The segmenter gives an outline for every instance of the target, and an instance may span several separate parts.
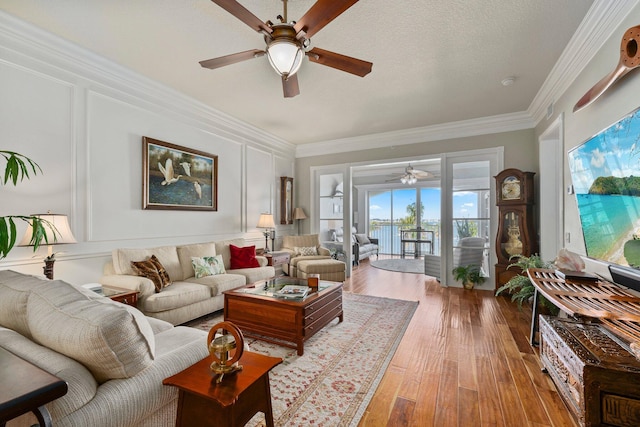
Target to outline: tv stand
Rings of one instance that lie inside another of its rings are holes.
[[[532,322],[532,342],[539,322],[540,330],[540,357],[545,369],[553,380],[560,394],[580,426],[640,426],[640,361],[631,349],[630,342],[640,342],[640,299],[623,288],[608,281],[564,280],[556,275],[554,270],[538,269],[529,269],[528,274],[536,289],[536,300],[539,292],[574,319],[564,319],[548,316],[538,316],[535,307]]]

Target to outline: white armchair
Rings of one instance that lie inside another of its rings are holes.
[[[467,237],[460,239],[458,247],[454,248],[454,258],[453,267],[473,265],[476,265],[482,268],[484,263],[485,238],[479,237]]]

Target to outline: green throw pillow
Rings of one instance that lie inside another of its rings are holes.
[[[208,276],[221,274],[225,274],[226,272],[223,261],[222,255],[218,255],[211,257],[212,256],[204,257],[191,257],[192,263],[194,270],[196,278],[200,278]]]

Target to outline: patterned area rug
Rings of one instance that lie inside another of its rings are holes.
[[[357,426],[383,375],[417,307],[419,302],[406,301],[343,293],[344,322],[340,323],[336,319],[306,342],[303,356],[298,356],[296,350],[252,339],[246,339],[252,351],[282,358],[283,362],[271,371],[270,380],[275,426]],[[220,312],[184,324],[208,331],[213,325],[222,320],[222,316]],[[264,416],[260,412],[246,425],[251,426],[264,426]]]
[[[421,257],[420,259],[386,259],[380,260],[370,261],[370,264],[374,267],[381,269],[387,270],[407,273],[424,274],[424,261]]]

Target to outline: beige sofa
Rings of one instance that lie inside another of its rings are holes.
[[[231,270],[229,244],[240,247],[247,246],[243,238],[225,241],[177,246],[169,246],[141,249],[115,249],[112,254],[112,262],[107,264],[103,276],[98,280],[102,285],[128,289],[139,292],[138,299],[138,307],[145,315],[157,318],[177,325],[221,309],[224,304],[223,292],[251,283],[275,277],[275,269],[267,264],[267,259],[263,257],[256,257],[261,267]],[[169,274],[172,284],[158,292],[150,279],[138,276],[130,262],[148,259],[151,255],[155,255]],[[194,277],[194,270],[191,263],[191,257],[214,256],[218,254],[222,256],[226,273],[198,278]]]
[[[321,247],[318,235],[316,234],[309,234],[311,235],[289,236],[283,236],[282,247],[280,250],[290,253],[290,259],[289,264],[284,264],[283,269],[284,273],[292,277],[298,277],[297,266],[298,262],[302,261],[315,260],[331,259],[329,248]],[[302,248],[309,248],[312,247],[316,248],[317,255],[300,255],[297,249]]]
[[[136,309],[58,280],[51,281],[6,270],[0,272],[0,346],[68,383],[68,391],[66,395],[46,405],[56,427],[74,426],[111,427],[146,426],[175,426],[178,393],[176,387],[162,386],[162,380],[181,371],[207,356],[206,332],[188,327],[175,327],[164,321],[146,317]],[[8,422],[9,427],[30,426],[38,423],[32,413],[28,413]]]

